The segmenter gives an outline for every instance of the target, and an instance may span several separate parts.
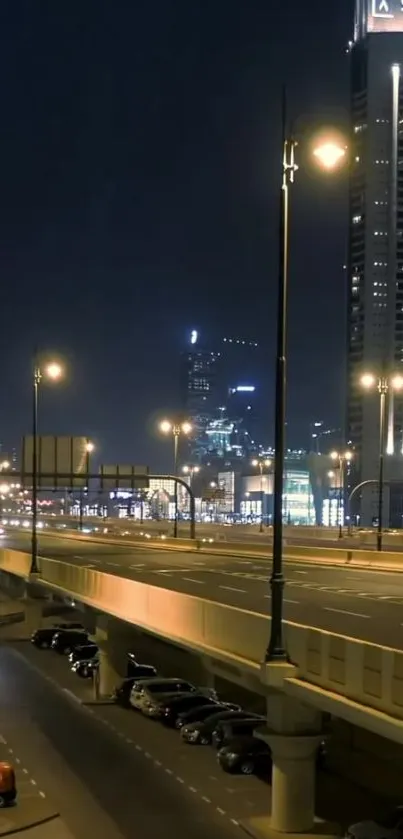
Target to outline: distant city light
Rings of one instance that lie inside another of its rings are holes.
[[[247,385],[241,385],[236,387],[236,392],[241,393],[253,393],[255,390],[255,386]]]
[[[196,344],[198,339],[198,334],[197,330],[192,330],[191,334],[190,341],[192,345]]]

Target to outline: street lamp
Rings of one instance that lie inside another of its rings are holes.
[[[184,474],[188,475],[188,482],[190,486],[192,485],[193,477],[194,475],[199,473],[200,471],[200,466],[196,465],[185,465],[182,470]]]
[[[384,376],[386,375],[377,376],[371,373],[366,373],[361,376],[360,382],[363,388],[369,391],[376,387],[379,393],[380,401],[379,430],[379,457],[378,480],[378,515],[377,538],[377,550],[382,552],[382,545],[383,533],[382,529],[383,523],[383,501],[384,479],[384,457],[386,441],[386,397],[389,390],[400,391],[403,389],[403,377],[400,375]]]
[[[290,187],[294,183],[298,165],[296,161],[296,153],[297,143],[294,137],[289,137],[287,130],[286,93],[285,88],[283,92],[282,125],[282,173],[280,197],[279,256],[277,330],[275,410],[275,444],[272,571],[270,582],[271,588],[271,634],[266,656],[266,661],[287,661],[287,656],[283,639],[283,628],[282,624],[284,579],[283,572],[283,500],[285,453],[285,418],[287,327],[287,307],[289,248],[289,199]],[[340,142],[330,137],[322,137],[313,148],[313,158],[325,171],[334,171],[346,156],[346,149]]]
[[[37,520],[38,512],[37,508],[38,494],[38,458],[37,454],[38,448],[38,392],[40,384],[43,379],[55,382],[59,380],[63,375],[63,368],[58,362],[54,361],[48,362],[41,368],[38,357],[36,353],[34,357],[33,375],[32,436],[33,441],[32,448],[32,523],[31,546],[31,566],[30,573],[38,573],[37,556]]]
[[[186,436],[190,434],[192,430],[192,426],[188,421],[180,422],[172,422],[168,420],[165,420],[160,423],[160,431],[165,434],[172,434],[174,439],[174,476],[175,480],[174,487],[174,505],[175,509],[174,520],[174,538],[177,538],[178,534],[178,483],[176,479],[178,471],[178,454],[179,438],[182,434]]]
[[[343,534],[343,525],[342,521],[344,510],[344,471],[345,465],[351,462],[353,456],[350,451],[345,451],[344,453],[340,453],[337,451],[332,451],[329,456],[333,461],[338,462],[339,476],[337,515],[339,530],[339,538],[342,538]]]
[[[261,506],[260,529],[259,527],[260,533],[264,533],[264,481],[263,476],[265,467],[268,468],[271,466],[271,459],[266,459],[260,458],[252,460],[252,466],[259,468],[260,476],[260,498]]]
[[[95,444],[91,441],[87,441],[85,445],[86,465],[86,476],[88,476],[90,472],[90,454],[94,452],[95,448]],[[82,531],[83,529],[83,511],[84,491],[85,487],[81,486],[79,496],[79,530]]]

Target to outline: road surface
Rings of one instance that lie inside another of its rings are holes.
[[[160,771],[140,750],[117,734],[113,727],[105,724],[88,708],[83,707],[72,695],[62,690],[30,666],[19,652],[4,646],[0,648],[0,730],[4,731],[16,754],[20,754],[32,771],[35,781],[56,806],[75,839],[87,839],[91,836],[101,839],[159,839],[184,835],[189,839],[205,839],[206,834],[218,839],[235,839],[240,830],[216,810],[164,772]]]
[[[269,585],[270,563],[264,559],[251,559],[214,555],[199,555],[191,553],[102,544],[48,535],[40,538],[40,553],[44,556],[68,561],[109,573],[221,602],[263,614],[270,613],[270,592]],[[403,573],[369,571],[344,567],[334,568],[286,561],[285,568],[287,582],[284,595],[285,619],[403,650]],[[3,544],[12,548],[29,551],[29,534],[12,534],[3,539]]]

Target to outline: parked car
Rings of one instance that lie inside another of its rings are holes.
[[[240,706],[229,703],[214,703],[209,705],[204,704],[190,710],[183,711],[177,715],[175,723],[175,728],[180,729],[184,726],[193,723],[201,722],[218,713],[218,712],[237,711],[241,710]]]
[[[127,707],[130,707],[130,694],[134,683],[143,680],[149,680],[150,678],[157,677],[157,669],[150,665],[146,665],[138,664],[136,667],[136,675],[127,677],[120,682],[115,688],[113,696],[114,701]],[[132,665],[132,671],[134,668]]]
[[[207,745],[211,743],[213,732],[221,720],[236,718],[239,719],[246,718],[250,718],[250,713],[246,711],[240,711],[222,710],[208,717],[203,721],[198,721],[184,725],[181,729],[181,736],[186,743],[194,745]]]
[[[63,629],[68,630],[80,630],[85,631],[85,628],[81,623],[72,621],[70,622],[66,622],[54,624],[55,629],[59,629],[59,630]]]
[[[58,632],[58,628],[54,627],[47,627],[45,628],[41,628],[34,631],[31,636],[31,643],[40,649],[50,649],[55,633]]]
[[[196,692],[198,689],[193,685],[185,680],[176,678],[155,678],[149,680],[134,682],[130,696],[130,703],[132,707],[142,711],[150,716],[159,716],[161,699],[165,699],[174,694]]]
[[[254,730],[260,725],[266,725],[266,718],[252,715],[249,717],[234,719],[226,719],[218,722],[212,734],[212,744],[217,750],[232,740],[239,737],[253,736]]]
[[[98,645],[94,643],[90,643],[86,644],[83,644],[75,647],[69,655],[69,660],[70,664],[80,661],[87,661],[95,657],[99,650]]]
[[[60,630],[55,632],[51,644],[52,649],[61,654],[69,655],[75,648],[88,642],[89,637],[87,632],[78,630]]]
[[[71,666],[71,670],[77,675],[82,678],[91,678],[93,674],[99,667],[99,659],[95,656],[94,658],[87,660],[77,661]]]
[[[271,750],[267,743],[260,739],[252,736],[241,736],[233,739],[219,749],[217,757],[219,764],[224,771],[235,774],[239,773],[247,775],[251,774],[266,775],[271,771]]]
[[[179,695],[179,697],[175,696],[166,701],[161,703],[161,720],[165,726],[175,727],[178,716],[181,712],[185,712],[193,709],[208,705],[217,708],[218,704],[215,699],[209,698],[202,694],[196,693]]]
[[[347,829],[346,836],[349,839],[402,839],[403,835],[403,806],[398,806],[385,816],[375,820],[365,820],[352,825]]]

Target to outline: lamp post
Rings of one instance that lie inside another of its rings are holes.
[[[330,456],[333,461],[338,463],[339,477],[337,515],[339,531],[339,538],[343,538],[343,524],[342,520],[344,508],[344,472],[345,464],[350,463],[353,456],[351,452],[349,451],[342,453],[336,451],[332,451]]]
[[[63,376],[63,369],[61,365],[55,361],[47,363],[42,369],[37,354],[35,354],[33,372],[33,390],[32,395],[33,399],[32,410],[32,515],[31,548],[31,566],[30,573],[38,573],[37,556],[37,523],[38,511],[37,507],[38,501],[38,393],[40,384],[43,378],[53,381],[57,381]]]
[[[178,483],[177,479],[178,471],[178,459],[179,439],[182,434],[186,436],[190,434],[192,430],[192,425],[186,421],[178,423],[165,420],[160,423],[160,430],[165,434],[172,434],[174,439],[174,468],[173,472],[175,480],[174,489],[174,505],[175,509],[174,518],[174,538],[178,538]]]
[[[260,525],[259,529],[260,533],[264,533],[264,481],[263,477],[264,473],[264,467],[269,468],[271,465],[271,460],[269,459],[257,458],[252,461],[252,466],[257,467],[260,473],[260,494],[261,510]]]
[[[273,532],[272,572],[270,581],[271,589],[271,633],[265,661],[286,661],[287,656],[283,639],[283,627],[282,623],[284,578],[283,573],[283,498],[285,447],[286,356],[287,344],[287,307],[289,252],[289,195],[298,167],[296,160],[297,142],[293,136],[287,136],[286,92],[284,88],[282,108],[282,172],[280,197],[279,242],[278,304],[277,319],[276,381],[275,390],[275,454],[274,477]],[[313,159],[325,170],[334,170],[346,155],[346,149],[340,143],[329,138],[320,138],[313,150]]]
[[[89,441],[85,444],[86,464],[86,475],[90,474],[90,454],[95,450],[95,446],[93,442]],[[79,507],[79,530],[82,531],[83,529],[83,499],[85,487],[80,486]]]
[[[194,475],[199,473],[200,471],[200,466],[196,465],[185,465],[182,470],[184,474],[188,475],[188,480],[189,486],[192,486],[193,478]]]
[[[400,375],[383,375],[377,376],[371,373],[366,373],[361,378],[360,382],[363,388],[370,390],[377,388],[379,395],[379,454],[378,477],[378,514],[377,537],[377,550],[382,552],[383,532],[383,503],[384,481],[384,458],[386,443],[386,397],[389,390],[400,391],[403,389],[403,377]]]

